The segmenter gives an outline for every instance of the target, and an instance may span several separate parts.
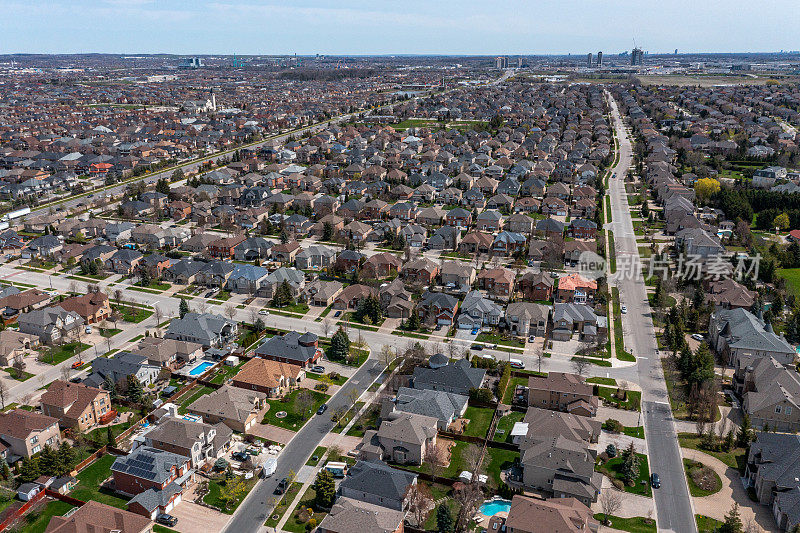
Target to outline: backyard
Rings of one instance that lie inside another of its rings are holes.
[[[110,468],[116,458],[114,455],[106,454],[77,474],[78,483],[76,487],[69,495],[75,498],[84,501],[94,500],[118,508],[125,509],[128,502],[128,500],[118,496],[114,491],[100,486],[105,480],[111,476]]]
[[[524,417],[524,413],[515,411],[513,411],[498,420],[493,438],[494,441],[503,442],[510,442],[510,433],[515,423],[521,421]]]
[[[464,432],[464,435],[485,438],[492,420],[494,413],[494,409],[469,406],[462,417],[470,421],[469,422]]]
[[[298,389],[285,396],[283,400],[277,399],[268,400],[270,407],[263,419],[262,423],[276,426],[295,431],[299,430],[304,424],[316,411],[319,407],[328,400],[329,396],[323,393],[307,389]],[[303,397],[306,396],[309,400],[306,405],[303,405]],[[284,417],[277,417],[278,413],[285,413]]]

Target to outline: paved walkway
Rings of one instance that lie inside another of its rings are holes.
[[[710,496],[693,498],[695,512],[721,521],[729,511],[734,501],[738,503],[741,518],[745,527],[753,520],[765,531],[778,531],[769,507],[751,501],[743,485],[738,470],[729,467],[716,458],[698,450],[681,448],[682,457],[701,462],[711,468],[719,475],[722,482],[722,487],[720,491]]]

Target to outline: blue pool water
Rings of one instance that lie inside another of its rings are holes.
[[[508,512],[511,506],[510,502],[503,500],[496,500],[488,502],[481,505],[479,509],[480,513],[488,517],[491,517],[500,512]]]
[[[213,366],[213,363],[205,361],[207,362],[202,362],[190,370],[189,373],[190,376],[195,376],[200,375],[207,371],[209,367]]]

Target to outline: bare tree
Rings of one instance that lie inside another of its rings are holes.
[[[61,367],[60,372],[61,377],[63,381],[68,382],[71,376],[71,370],[70,366],[65,365]]]
[[[18,371],[23,371],[26,367],[26,363],[25,363],[23,354],[17,353],[14,357],[12,366]]]
[[[608,517],[615,514],[621,507],[622,503],[622,499],[620,493],[615,490],[609,489],[601,492],[600,501],[601,507],[604,517],[603,522],[606,526],[609,522]]]
[[[325,337],[329,337],[333,325],[330,319],[327,318],[323,320],[323,327],[324,335]]]
[[[163,314],[159,306],[157,306],[157,305],[153,307],[153,315],[155,319],[156,325],[157,323],[157,328],[161,326],[160,325],[162,321]]]
[[[228,304],[225,308],[224,313],[225,311],[225,315],[231,320],[234,320],[235,317],[237,312],[236,307],[232,304]]]
[[[380,351],[381,360],[387,368],[389,367],[396,357],[396,353],[393,347],[388,345],[383,345]]]
[[[0,401],[2,404],[2,408],[4,411],[5,407],[5,402],[7,398],[9,392],[7,384],[3,381],[0,380]]]
[[[314,404],[314,398],[311,392],[307,389],[301,389],[297,394],[295,399],[295,403],[297,411],[297,414],[303,415],[307,415],[310,411]]]
[[[255,324],[258,320],[259,316],[258,312],[259,310],[255,307],[251,307],[249,312],[249,316],[251,324]]]
[[[476,473],[481,463],[483,453],[481,448],[474,444],[469,444],[462,454],[462,458],[467,469],[472,473]]]
[[[360,392],[355,388],[353,388],[348,391],[347,396],[348,401],[350,405],[355,405],[355,404],[360,396]]]
[[[406,500],[408,504],[408,508],[415,520],[417,525],[423,524],[430,510],[433,506],[434,501],[430,489],[423,483],[415,483],[410,485],[406,493]]]
[[[542,365],[544,358],[544,347],[542,347],[542,350],[538,351],[536,357],[537,357],[538,367],[538,371],[541,372],[542,370]]]
[[[78,286],[77,282],[73,280],[69,283],[68,288],[68,292],[73,293],[77,293],[78,291]]]
[[[590,363],[586,357],[582,356],[577,356],[573,358],[573,368],[576,374],[580,375],[584,375],[588,366]]]
[[[424,463],[430,475],[438,477],[442,475],[449,462],[449,453],[447,447],[441,442],[437,443],[430,441],[428,441],[425,446],[424,453]]]
[[[477,480],[470,483],[464,484],[457,487],[454,492],[453,497],[460,507],[456,519],[455,531],[465,531],[469,522],[474,515],[480,503],[484,501],[483,493]]]

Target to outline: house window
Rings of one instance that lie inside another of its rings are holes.
[[[790,406],[786,406],[784,412],[786,415],[790,415],[792,411],[792,407]]]
[[[779,405],[778,404],[775,408],[775,413],[776,413],[780,414],[781,412],[781,406]]]
[[[30,443],[33,445],[37,443],[38,443],[38,436],[34,436],[30,439]]]
[[[32,448],[32,453],[34,454],[38,453],[41,449],[41,446],[37,445]]]

